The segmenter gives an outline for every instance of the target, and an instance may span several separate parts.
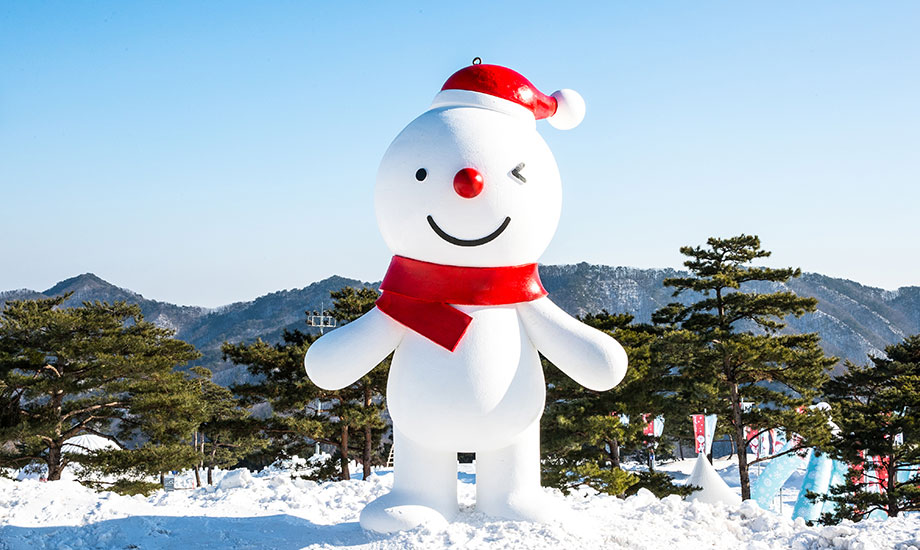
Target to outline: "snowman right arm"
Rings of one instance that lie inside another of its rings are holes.
[[[528,335],[536,348],[559,369],[585,387],[597,391],[605,391],[617,385],[624,377],[627,366],[627,356],[621,345],[610,336],[573,318],[552,302],[546,296],[533,301],[518,304],[517,308]]]
[[[307,374],[311,381],[321,388],[328,390],[337,390],[352,384],[366,374],[378,364],[398,346],[406,330],[403,326],[383,313],[375,307],[363,316],[322,336],[308,348],[304,361]]]

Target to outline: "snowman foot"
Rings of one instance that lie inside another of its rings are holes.
[[[421,504],[410,496],[395,494],[391,492],[378,498],[367,505],[360,514],[360,523],[363,529],[385,534],[400,531],[410,530],[423,525],[431,529],[437,530],[445,528],[458,512],[458,508],[441,510]]]
[[[544,523],[563,521],[570,513],[566,506],[543,490],[540,485],[539,421],[536,421],[526,429],[508,446],[501,449],[477,452],[476,477],[476,491],[477,509],[488,515],[506,519]]]
[[[500,499],[493,498],[477,504],[477,509],[490,516],[517,521],[527,521],[539,523],[565,522],[571,511],[542,491],[535,490],[512,494]]]

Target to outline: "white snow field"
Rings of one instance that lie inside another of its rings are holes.
[[[392,483],[392,473],[383,469],[369,481],[354,480],[319,484],[291,477],[291,472],[273,469],[250,475],[248,471],[216,472],[216,486],[194,490],[159,491],[148,498],[94,492],[71,480],[44,483],[32,478],[16,481],[0,478],[0,550],[77,550],[100,549],[185,550],[408,549],[474,548],[505,549],[736,549],[767,549],[920,550],[920,518],[906,517],[830,527],[810,526],[758,508],[750,502],[737,507],[686,502],[675,496],[659,500],[646,491],[625,500],[586,491],[566,497],[547,489],[556,498],[563,499],[575,513],[567,522],[547,525],[495,520],[474,511],[473,471],[462,464],[458,479],[462,513],[445,531],[420,529],[388,536],[370,535],[357,524],[360,511],[368,501],[387,491]],[[689,475],[694,459],[666,464],[662,468],[681,480]],[[717,461],[716,467],[733,489],[737,487],[737,469],[728,461]],[[795,497],[793,490],[785,495],[784,511],[788,512]],[[189,483],[186,476],[176,486]]]

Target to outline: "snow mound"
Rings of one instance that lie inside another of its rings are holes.
[[[250,486],[253,481],[253,477],[247,469],[236,469],[226,473],[217,485],[220,490],[226,490],[238,488],[244,488]]]
[[[687,501],[695,501],[710,504],[720,504],[737,505],[741,504],[741,497],[730,488],[714,468],[705,455],[700,454],[697,459],[693,470],[685,484],[700,487],[700,490],[696,491],[687,497]]]

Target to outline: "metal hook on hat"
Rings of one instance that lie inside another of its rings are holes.
[[[477,56],[472,60],[472,64],[474,65],[478,65],[482,63],[482,62],[481,58]]]

